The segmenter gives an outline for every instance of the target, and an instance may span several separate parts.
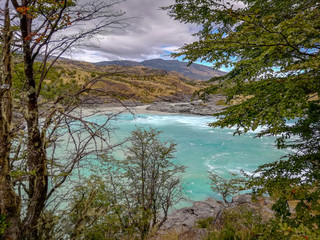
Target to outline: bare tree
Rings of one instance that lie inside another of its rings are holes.
[[[8,224],[3,237],[7,239],[38,239],[37,225],[45,208],[49,206],[53,208],[54,204],[51,200],[57,191],[65,182],[71,178],[73,170],[80,166],[80,162],[108,145],[107,133],[109,129],[107,123],[99,125],[83,119],[82,114],[75,111],[82,101],[79,96],[90,89],[100,78],[90,79],[82,86],[56,97],[54,101],[47,101],[41,96],[44,83],[50,70],[62,54],[89,39],[100,34],[105,34],[112,29],[124,27],[123,13],[113,9],[121,0],[95,1],[80,1],[66,0],[62,1],[40,0],[7,0],[0,10],[0,26],[3,30],[0,34],[1,47],[0,120],[0,214],[5,216]],[[23,76],[18,79],[23,87],[19,89],[13,89],[12,52],[17,52],[23,65]],[[63,155],[57,151],[60,138],[63,138],[70,152]],[[19,98],[12,98],[12,91],[18,92]]]

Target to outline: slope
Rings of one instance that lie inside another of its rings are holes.
[[[188,63],[175,60],[151,59],[153,60],[147,60],[140,62],[130,61],[126,60],[120,61],[107,61],[95,63],[93,64],[100,66],[118,65],[119,66],[144,66],[158,69],[162,69],[168,71],[175,71],[189,78],[197,80],[208,80],[213,77],[218,76],[224,75],[225,72],[217,70],[213,70],[212,68],[202,65],[194,63],[188,67]]]
[[[120,100],[124,101],[128,100],[146,103],[163,100],[172,101],[180,101],[190,97],[193,93],[201,87],[203,87],[203,83],[198,83],[176,72],[170,72],[160,69],[151,68],[143,66],[100,66],[89,63],[69,60],[64,59],[59,61],[56,65],[56,69],[60,74],[64,82],[74,82],[80,85],[93,80],[97,83],[93,87],[94,91],[90,93],[93,97],[96,94],[98,102],[111,102],[116,100]]]

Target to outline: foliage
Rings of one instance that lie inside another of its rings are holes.
[[[51,102],[58,99],[59,97],[64,96],[65,99],[61,102],[64,104],[69,104],[72,100],[75,104],[77,102],[71,97],[83,87],[77,82],[68,80],[63,78],[62,74],[60,69],[56,67],[49,68],[51,69],[46,69],[47,73],[45,81],[43,81],[40,93],[40,96],[44,102]],[[26,91],[25,87],[25,81],[26,81],[24,73],[24,67],[22,63],[14,65],[13,83],[12,90],[13,96],[17,101],[17,99],[22,100],[26,97],[22,93]],[[40,67],[41,63],[36,61],[33,67],[35,71]],[[41,77],[38,73],[35,77],[36,84],[39,84]]]
[[[227,75],[214,80],[219,81],[221,85],[228,88],[228,97],[230,101],[235,94],[255,95],[242,104],[231,107],[219,115],[221,119],[212,125],[224,127],[238,125],[238,131],[255,129],[260,125],[269,125],[269,132],[282,132],[285,120],[303,115],[304,110],[307,106],[311,93],[316,95],[319,88],[319,47],[318,43],[319,29],[319,7],[317,1],[302,1],[292,0],[267,2],[260,0],[247,0],[224,4],[220,1],[203,0],[199,1],[193,0],[177,0],[175,4],[169,7],[171,15],[176,19],[185,22],[195,23],[201,25],[201,29],[198,33],[199,41],[184,46],[176,56],[185,55],[185,58],[192,62],[199,58],[212,63],[215,69],[225,65],[234,67]],[[241,118],[241,124],[237,120]]]
[[[284,222],[290,222],[292,227],[297,227],[302,224],[306,227],[313,228],[320,225],[320,194],[319,183],[320,177],[319,152],[320,146],[318,132],[320,120],[320,107],[316,104],[310,103],[309,108],[306,112],[306,116],[299,119],[294,126],[286,126],[286,131],[278,140],[278,147],[289,147],[296,149],[296,153],[289,154],[286,159],[282,159],[273,163],[261,166],[254,172],[259,177],[252,177],[251,181],[248,186],[253,188],[254,192],[258,195],[268,192],[274,199],[277,199],[274,209],[279,217],[283,218]],[[288,201],[296,201],[297,205],[295,208],[294,221],[288,206]],[[286,140],[289,134],[297,137],[292,140]]]
[[[241,205],[236,207],[230,208],[224,210],[219,224],[211,225],[215,221],[210,218],[199,221],[200,226],[206,228],[208,232],[207,240],[220,240],[237,239],[241,240],[258,239],[265,240],[269,239],[280,240],[302,240],[306,239],[315,240],[319,239],[319,229],[311,229],[302,224],[297,227],[290,227],[290,225],[278,219],[272,219],[268,221],[263,220],[263,213],[259,212],[259,209],[253,208],[246,205]]]
[[[201,219],[197,221],[197,227],[199,228],[203,228],[207,229],[212,228],[212,223],[214,222],[214,218],[213,217],[209,217],[207,218]]]
[[[121,187],[118,179],[110,181],[112,177],[117,179],[116,175],[112,176],[100,177],[96,175],[92,175],[91,177],[80,184],[74,189],[73,196],[70,207],[72,210],[61,227],[64,228],[69,224],[68,230],[63,230],[72,239],[134,239],[137,234],[135,227],[130,219],[131,209],[128,209],[124,200]],[[106,174],[111,174],[111,172],[103,172]]]
[[[311,228],[305,226],[302,224],[299,226],[295,228],[288,226],[288,224],[284,223],[279,223],[279,228],[281,229],[276,232],[280,233],[278,238],[281,239],[300,240],[306,240],[304,239],[313,240],[318,240],[320,235],[320,233],[319,229],[309,229]]]
[[[209,178],[211,181],[210,183],[212,190],[220,195],[225,203],[225,204],[229,205],[228,197],[229,198],[239,193],[242,189],[243,190],[244,179],[240,177],[236,174],[231,172],[229,172],[230,178],[224,178],[214,172],[209,172],[210,175]]]
[[[8,225],[8,223],[6,221],[6,216],[1,214],[0,217],[0,239],[2,239],[2,236],[5,230]]]
[[[151,128],[150,131],[139,129],[131,133],[130,141],[131,145],[128,149],[126,159],[121,163],[124,170],[124,176],[127,181],[127,189],[125,192],[125,197],[131,200],[127,202],[129,208],[137,212],[134,223],[139,229],[141,238],[145,238],[153,227],[159,228],[166,220],[169,209],[180,201],[183,196],[180,174],[184,172],[185,167],[178,164],[171,160],[175,151],[175,144],[171,142],[161,142],[159,139],[160,132]]]
[[[241,101],[229,107],[224,111],[215,115],[220,118],[210,126],[230,127],[237,126],[235,134],[241,134],[261,126],[267,127],[257,136],[270,135],[278,135],[277,148],[292,148],[296,150],[278,161],[259,167],[249,182],[248,187],[253,188],[254,192],[259,195],[267,193],[277,201],[273,208],[276,212],[277,219],[292,228],[299,228],[302,223],[306,232],[317,231],[320,225],[319,181],[320,177],[319,151],[320,147],[319,129],[320,123],[319,99],[320,83],[319,69],[320,57],[320,34],[319,1],[313,0],[289,0],[279,1],[247,0],[235,1],[205,0],[176,0],[176,3],[166,8],[172,17],[182,22],[200,24],[199,32],[195,35],[200,39],[193,43],[185,45],[175,56],[183,56],[191,62],[200,59],[212,63],[214,68],[225,66],[233,68],[230,72],[224,76],[212,79],[215,84],[199,93],[202,98],[220,88],[224,89],[229,102],[241,97]],[[290,200],[296,200],[297,204],[292,213],[288,206]],[[294,123],[287,124],[290,119],[294,119]]]
[[[209,240],[213,240],[217,239],[222,240],[234,239],[241,240],[258,239],[261,232],[263,232],[266,227],[266,223],[263,221],[259,212],[246,206],[238,206],[238,207],[226,209],[223,213],[220,227],[214,226],[209,229],[209,233],[207,239]]]
[[[90,178],[76,187],[70,207],[72,210],[65,222],[70,222],[70,227],[68,227],[71,231],[67,233],[72,239],[145,239],[151,231],[156,231],[166,221],[169,209],[183,198],[183,194],[180,174],[184,171],[184,167],[172,161],[175,143],[163,142],[159,140],[159,132],[153,129],[149,131],[139,129],[132,132],[129,140],[130,144],[127,149],[125,160],[117,160],[113,157],[106,155],[101,157],[100,167],[95,166],[94,173]]]

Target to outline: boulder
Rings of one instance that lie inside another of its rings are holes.
[[[232,198],[232,205],[238,205],[246,203],[251,203],[252,201],[252,195],[250,194],[242,194],[238,195]]]
[[[167,220],[161,228],[166,230],[173,229],[193,229],[196,224],[198,220],[217,216],[221,210],[227,206],[222,202],[216,200],[212,198],[209,198],[204,201],[198,201],[194,202],[192,206],[183,208],[175,211],[169,215]]]

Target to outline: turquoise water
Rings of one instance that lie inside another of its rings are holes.
[[[222,129],[209,127],[207,124],[216,120],[214,117],[203,116],[157,115],[141,114],[137,115],[127,114],[121,114],[114,120],[110,122],[112,127],[116,129],[112,137],[116,142],[129,136],[131,131],[139,127],[147,129],[151,127],[162,131],[161,138],[164,140],[172,140],[177,144],[175,156],[175,160],[187,167],[186,171],[183,176],[183,183],[191,200],[203,200],[209,197],[219,198],[219,196],[211,190],[209,183],[207,171],[213,170],[225,177],[229,171],[239,173],[241,169],[247,172],[253,172],[259,165],[277,160],[278,158],[286,153],[284,150],[277,150],[275,147],[275,137],[270,137],[254,138],[254,133],[251,132],[241,136],[233,136],[234,129]],[[103,116],[95,117],[94,121],[102,123],[106,118]]]

